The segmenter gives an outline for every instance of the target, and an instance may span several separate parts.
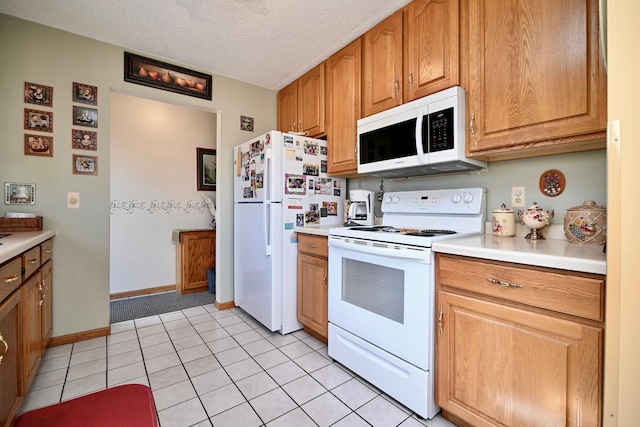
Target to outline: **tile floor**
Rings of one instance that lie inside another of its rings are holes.
[[[286,335],[270,332],[239,308],[219,312],[213,304],[110,325],[112,335],[47,349],[31,388],[22,405],[23,412],[124,383],[139,383],[149,385],[153,391],[161,427],[206,426],[269,426],[318,426],[357,427],[361,426],[456,427],[438,415],[433,420],[420,420],[412,412],[328,357],[326,345],[302,331]]]

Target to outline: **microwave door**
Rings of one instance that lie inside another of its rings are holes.
[[[428,143],[429,133],[425,128],[423,125],[423,121],[429,118],[424,116],[428,113],[427,107],[423,107],[418,111],[417,122],[415,128],[415,141],[418,160],[419,163],[426,164],[428,163]]]

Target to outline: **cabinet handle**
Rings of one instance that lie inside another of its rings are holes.
[[[399,92],[399,77],[396,77],[395,83],[394,83],[396,94],[400,93]]]
[[[412,88],[413,88],[413,71],[410,71],[409,74],[408,83],[409,81],[409,87]]]
[[[524,288],[524,285],[519,284],[515,283],[511,283],[503,281],[500,281],[493,278],[487,278],[487,282],[488,281],[492,283],[497,284],[504,287],[523,288]]]
[[[323,278],[323,284],[326,291],[327,288],[327,284],[326,280],[327,278],[327,272],[326,270]]]
[[[7,284],[19,279],[19,276],[17,275],[13,275],[8,277],[7,277],[3,279],[4,283],[6,283]]]
[[[291,129],[292,131],[296,131],[297,130],[296,128],[296,124],[297,123],[293,122],[291,124]]]
[[[307,246],[311,248],[317,248],[317,245],[315,244],[307,243]]]
[[[474,126],[475,117],[475,113],[472,113],[470,122],[469,123],[470,130],[472,137],[475,137],[475,131],[476,133]]]
[[[47,249],[46,248],[45,253],[50,253],[53,251],[51,249]]]
[[[5,349],[2,355],[0,355],[0,363],[1,365],[4,355],[8,352],[9,348],[8,343],[4,340],[2,335],[0,332],[0,342],[4,343]]]
[[[27,262],[32,265],[39,263],[39,260],[37,259],[32,259]]]
[[[442,335],[444,334],[443,325],[443,310],[442,306],[439,310],[438,321],[440,335]]]

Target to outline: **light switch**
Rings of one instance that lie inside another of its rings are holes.
[[[79,197],[79,193],[77,192],[68,192],[67,197],[67,208],[79,208],[79,201],[80,203]]]

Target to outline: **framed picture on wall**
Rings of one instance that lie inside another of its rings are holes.
[[[216,149],[197,148],[197,191],[216,191]]]
[[[27,155],[53,157],[53,136],[49,136],[32,134],[24,134],[24,154]]]
[[[24,82],[24,102],[27,103],[35,104],[40,106],[51,107],[53,106],[53,87],[29,82]]]
[[[4,198],[4,204],[36,205],[36,185],[27,183],[14,183],[8,182],[5,183]]]
[[[97,151],[97,132],[89,131],[88,130],[72,129],[72,148],[75,149],[90,150]]]
[[[90,127],[97,128],[98,126],[98,113],[97,109],[77,106],[73,106],[73,125]]]
[[[72,101],[75,102],[93,105],[97,105],[98,88],[97,87],[74,82],[73,81],[73,86]]]
[[[36,110],[25,108],[24,111],[24,129],[34,131],[53,132],[53,112],[40,110]]]
[[[98,175],[98,166],[97,162],[98,160],[96,156],[73,155],[73,174],[86,175]]]

